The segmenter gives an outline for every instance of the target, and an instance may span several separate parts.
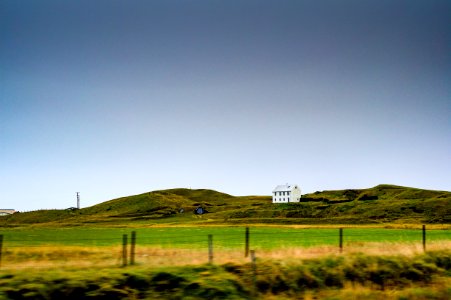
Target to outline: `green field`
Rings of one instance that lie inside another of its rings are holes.
[[[137,232],[137,245],[182,248],[204,248],[209,234],[213,235],[215,246],[225,248],[240,248],[244,244],[245,236],[245,227],[206,226],[208,227],[180,227],[130,228],[60,228],[40,228],[4,229],[0,231],[4,238],[4,247],[49,246],[63,245],[68,246],[112,246],[121,244],[123,234],[130,235],[132,230]],[[254,249],[271,249],[285,247],[305,247],[323,245],[337,245],[339,238],[339,228],[305,228],[283,227],[260,227],[250,227],[250,243]],[[394,229],[380,228],[350,227],[343,230],[343,243],[368,242],[414,243],[422,243],[422,229]],[[427,230],[427,242],[451,240],[451,230]]]

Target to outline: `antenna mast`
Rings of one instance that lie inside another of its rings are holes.
[[[77,198],[77,209],[80,209],[80,199],[79,192],[76,192]]]

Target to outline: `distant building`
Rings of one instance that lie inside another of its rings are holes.
[[[14,209],[0,209],[0,216],[4,216],[8,215],[13,214],[16,212]]]
[[[272,192],[272,203],[284,203],[295,202],[299,202],[301,197],[301,191],[297,185],[287,184],[283,185],[278,185]]]

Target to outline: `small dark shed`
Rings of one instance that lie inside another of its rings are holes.
[[[207,213],[206,209],[204,209],[204,208],[200,206],[198,207],[194,210],[194,214],[198,214],[199,215]]]

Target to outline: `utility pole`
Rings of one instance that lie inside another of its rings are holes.
[[[77,209],[80,209],[80,199],[79,192],[76,192],[77,196]]]

